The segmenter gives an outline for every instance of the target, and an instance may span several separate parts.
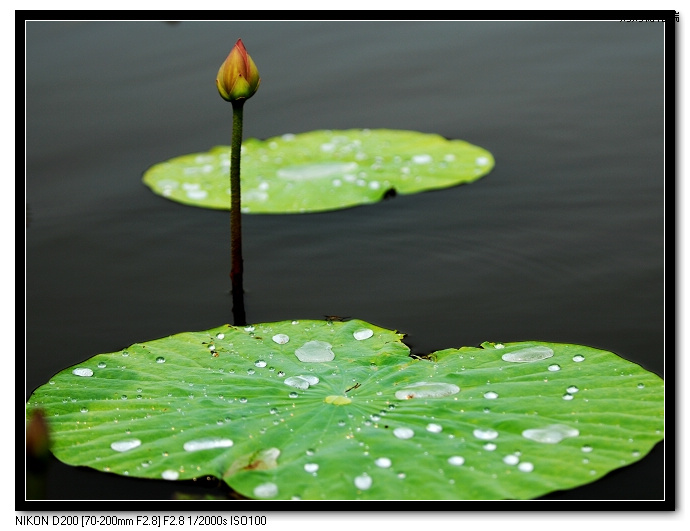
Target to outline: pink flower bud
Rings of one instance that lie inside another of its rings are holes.
[[[232,101],[250,98],[258,89],[260,82],[260,76],[255,64],[247,52],[240,38],[224,62],[219,69],[216,80],[216,84],[219,92],[222,98],[228,101]]]

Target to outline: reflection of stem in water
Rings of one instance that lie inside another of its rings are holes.
[[[230,177],[231,199],[230,223],[231,227],[231,258],[232,262],[230,275],[233,304],[233,314],[234,324],[238,326],[246,324],[244,303],[243,280],[242,239],[241,232],[241,201],[240,178],[240,153],[242,141],[243,106],[246,99],[232,100],[233,112],[233,123],[232,132]]]

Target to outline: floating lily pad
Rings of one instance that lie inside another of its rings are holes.
[[[214,475],[248,498],[269,499],[527,499],[589,483],[615,469],[642,459],[663,436],[663,379],[612,353],[580,345],[534,342],[495,344],[438,351],[425,359],[412,359],[399,334],[356,319],[347,322],[287,321],[242,327],[222,326],[206,331],[180,334],[132,346],[120,352],[101,354],[60,372],[31,395],[26,414],[43,409],[52,432],[54,455],[63,462],[123,475],[172,481]]]
[[[489,173],[494,165],[493,155],[484,149],[460,140],[448,140],[440,136],[410,131],[354,129],[350,130],[319,130],[295,135],[287,134],[266,140],[248,139],[243,143],[241,154],[241,189],[242,211],[248,213],[304,213],[340,209],[379,201],[395,193],[410,194],[472,182]],[[144,173],[143,182],[157,194],[177,202],[210,209],[230,209],[230,146],[217,146],[207,152],[185,155],[154,165]]]

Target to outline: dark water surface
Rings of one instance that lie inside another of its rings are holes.
[[[627,24],[615,22],[399,22],[31,22],[27,24],[27,290],[26,397],[55,373],[99,353],[117,351],[133,343],[233,322],[229,289],[229,213],[182,206],[152,194],[141,182],[142,172],[157,162],[230,142],[231,107],[218,96],[214,82],[218,68],[238,38],[242,38],[263,76],[260,91],[245,106],[245,137],[263,138],[318,129],[375,128],[409,129],[463,139],[490,150],[497,160],[493,173],[471,185],[391,199],[379,204],[320,214],[243,216],[247,320],[251,322],[322,318],[332,314],[355,317],[408,334],[406,340],[416,354],[490,341],[536,340],[582,344],[609,350],[664,377],[664,279],[663,24]],[[167,499],[175,492],[215,492],[205,486],[123,478],[52,461],[46,495],[52,499]],[[548,499],[664,499],[664,451],[661,443],[645,459],[587,486],[550,495]]]

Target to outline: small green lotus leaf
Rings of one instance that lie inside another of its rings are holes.
[[[493,156],[487,150],[460,140],[448,140],[438,135],[399,130],[320,130],[295,135],[287,134],[266,140],[248,139],[243,143],[241,155],[241,189],[242,211],[246,213],[303,213],[333,210],[377,202],[394,193],[409,194],[472,182],[489,173],[494,165]],[[207,152],[180,156],[153,166],[144,173],[143,180],[156,194],[184,204],[213,209],[230,209],[230,146],[217,146]]]
[[[174,481],[211,475],[220,478],[244,496],[262,499],[527,499],[589,483],[613,470],[642,459],[664,435],[663,379],[612,353],[580,345],[535,342],[494,344],[437,351],[424,360],[411,358],[400,334],[359,320],[341,321],[288,321],[240,327],[226,325],[206,331],[180,334],[134,345],[122,351],[98,355],[60,372],[33,393],[27,405],[27,415],[38,409],[44,411],[52,433],[54,455],[63,462],[129,476]]]

